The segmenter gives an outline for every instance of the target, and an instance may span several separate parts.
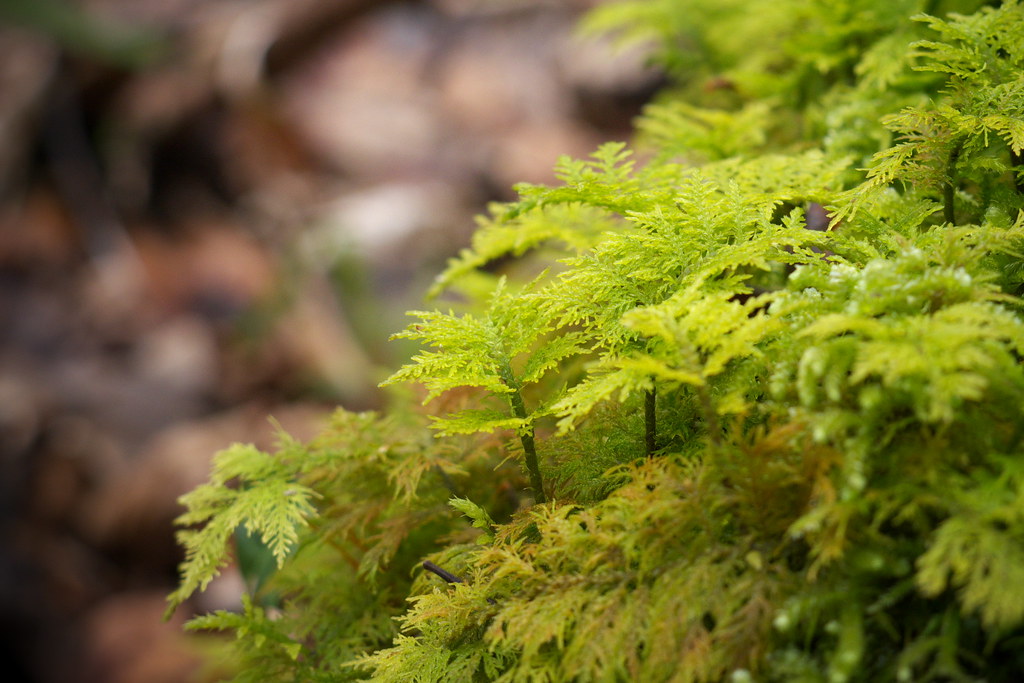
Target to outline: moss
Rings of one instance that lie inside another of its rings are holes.
[[[460,310],[424,310],[400,336],[425,347],[387,382],[425,384],[434,436],[401,400],[387,417],[339,413],[333,428],[308,445],[285,439],[275,455],[237,447],[218,458],[212,483],[187,497],[185,523],[206,522],[204,530],[182,532],[188,554],[177,604],[223,564],[229,532],[243,522],[273,548],[279,567],[266,586],[283,600],[277,621],[251,603],[244,614],[203,616],[198,627],[234,629],[249,678],[282,680],[735,681],[1013,680],[1024,623],[1024,414],[1024,336],[1018,273],[1024,227],[1019,164],[1024,138],[1024,8],[1013,1],[975,11],[977,3],[929,3],[947,18],[916,17],[916,2],[689,2],[652,0],[604,4],[590,23],[660,40],[681,83],[648,109],[640,124],[651,153],[640,164],[627,144],[608,142],[587,159],[561,159],[556,187],[520,185],[518,201],[494,207],[472,242],[438,279],[432,294],[459,293]],[[493,271],[509,256],[541,274],[527,283]],[[709,74],[730,85],[728,98],[699,82]],[[459,581],[415,570],[425,559]]]

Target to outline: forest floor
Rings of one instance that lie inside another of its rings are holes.
[[[237,607],[244,586],[232,569],[166,623],[161,618],[181,559],[172,528],[179,496],[205,480],[213,453],[237,440],[272,448],[275,432],[269,416],[298,438],[312,436],[335,405],[361,411],[383,405],[376,386],[408,349],[386,343],[439,268],[466,243],[487,202],[511,199],[515,181],[550,182],[558,155],[585,156],[604,140],[629,138],[631,120],[663,80],[639,52],[615,53],[606,42],[579,40],[572,29],[592,0],[334,0],[143,0],[85,0],[71,5],[39,0],[13,25],[0,25],[6,58],[0,61],[0,364],[0,497],[4,550],[0,555],[0,604],[7,669],[16,680],[62,683],[150,683],[215,680],[218,671],[203,658],[204,641],[184,635],[180,626],[193,613]]]

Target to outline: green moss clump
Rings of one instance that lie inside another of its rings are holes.
[[[275,454],[237,445],[219,454],[211,482],[185,497],[182,538],[188,554],[172,607],[206,584],[227,561],[231,536],[240,526],[262,539],[277,562],[242,613],[200,616],[192,627],[236,631],[240,680],[511,681],[1014,681],[1024,669],[1024,330],[1021,255],[1024,238],[1024,8],[1014,0],[1001,3],[849,0],[650,0],[601,5],[588,27],[656,41],[677,82],[638,121],[642,164],[624,143],[605,143],[588,160],[561,159],[557,186],[520,185],[518,201],[493,207],[468,248],[438,277],[432,295],[455,294],[450,310],[423,310],[400,336],[421,342],[423,350],[386,382],[425,385],[430,425],[399,401],[387,416],[338,413],[330,429],[307,445],[284,437]],[[418,570],[425,559],[448,575]]]

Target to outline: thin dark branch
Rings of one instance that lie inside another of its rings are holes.
[[[448,583],[463,583],[463,580],[459,577],[447,571],[430,561],[424,561],[422,564],[423,568],[437,575]]]
[[[464,583],[463,579],[447,571],[430,561],[424,561],[422,564],[423,568],[437,575],[449,584],[456,583]],[[493,605],[497,604],[494,599],[489,597],[486,599],[489,604]]]

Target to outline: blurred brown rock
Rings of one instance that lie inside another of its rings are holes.
[[[467,198],[464,189],[453,183],[435,179],[412,179],[378,184],[342,194],[324,210],[321,229],[309,235],[307,251],[320,256],[353,252],[360,258],[382,267],[397,254],[417,253],[424,260],[443,258],[454,251],[467,236],[468,226],[472,226],[472,216],[466,209]]]
[[[207,220],[194,222],[177,237],[168,239],[155,234],[140,234],[137,238],[138,249],[145,268],[152,297],[170,311],[193,310],[204,312],[210,307],[225,313],[242,310],[272,290],[276,281],[274,257],[248,233],[223,222]]]
[[[511,187],[518,182],[553,184],[554,168],[559,156],[587,157],[603,140],[587,128],[569,123],[552,123],[523,124],[495,138],[488,171],[492,183],[497,187]]]
[[[99,604],[84,617],[81,632],[84,638],[85,667],[75,675],[75,680],[85,683],[179,683],[196,679],[196,672],[202,664],[199,648],[182,631],[184,616],[176,616],[165,622],[162,618],[166,605],[166,595],[159,591],[139,591],[123,593]]]
[[[557,68],[566,91],[574,100],[574,114],[580,120],[598,128],[617,131],[622,135],[630,135],[632,119],[640,113],[643,105],[665,84],[665,75],[662,69],[652,64],[653,46],[648,44],[617,45],[611,38],[567,36],[561,38],[558,51]]]
[[[532,13],[524,12],[453,30],[454,39],[437,57],[438,63],[433,65],[446,120],[458,130],[480,136],[507,131],[512,126],[525,122],[536,123],[540,122],[553,123],[564,121],[570,114],[571,100],[558,81],[556,54],[557,38],[571,29],[571,15],[564,13]]]
[[[441,139],[443,125],[434,94],[421,83],[432,47],[431,34],[438,27],[427,9],[414,5],[404,5],[364,17],[327,44],[312,58],[282,79],[283,105],[293,125],[327,164],[350,175],[374,179],[430,169],[437,145]]]

